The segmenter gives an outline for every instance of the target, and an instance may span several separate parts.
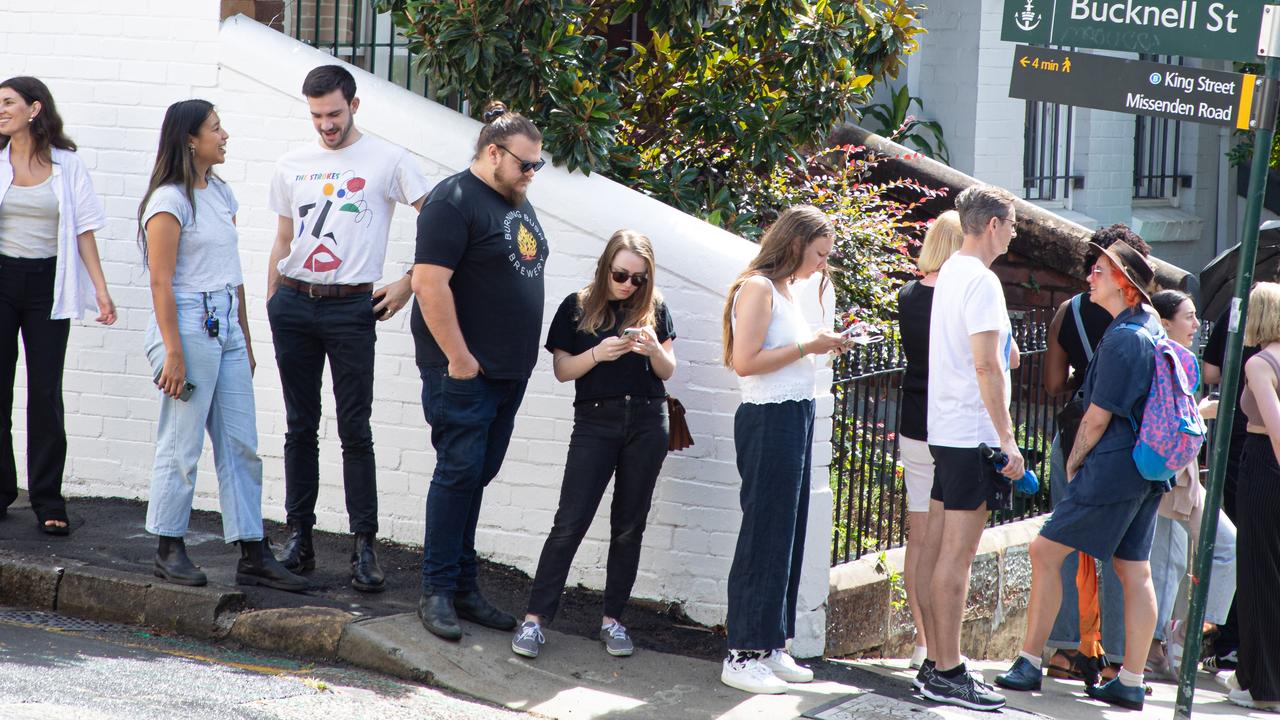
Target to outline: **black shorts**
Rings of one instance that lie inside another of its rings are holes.
[[[928,446],[935,462],[934,479],[930,499],[940,501],[946,510],[977,510],[985,504],[988,511],[1004,507],[1009,494],[1010,487],[990,462],[982,459],[977,448],[958,448],[932,445]]]

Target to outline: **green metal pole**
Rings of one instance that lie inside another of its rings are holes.
[[[1267,179],[1267,174],[1274,129],[1274,118],[1262,118],[1261,126],[1255,129],[1254,149],[1239,251],[1239,260],[1220,388],[1220,396],[1203,519],[1193,567],[1192,595],[1186,624],[1187,635],[1180,668],[1175,717],[1190,718],[1199,663],[1204,616],[1232,427],[1239,391],[1244,324],[1247,313],[1249,291],[1252,285],[1257,251],[1260,215]],[[1280,59],[1268,57],[1265,64],[1264,85],[1271,85],[1280,75]],[[1260,101],[1267,93],[1257,93]]]

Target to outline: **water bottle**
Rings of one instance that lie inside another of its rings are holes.
[[[1023,477],[1012,482],[1013,488],[1017,493],[1030,496],[1036,494],[1039,489],[1039,481],[1034,472],[1029,467],[1025,469]],[[985,443],[979,445],[978,449],[981,456],[984,460],[991,462],[997,471],[1001,471],[1007,462],[1007,456],[1003,451],[988,447]]]

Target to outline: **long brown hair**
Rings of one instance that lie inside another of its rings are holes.
[[[48,87],[37,78],[28,76],[16,76],[0,82],[0,88],[9,88],[16,92],[29,105],[38,102],[42,105],[41,111],[37,113],[29,125],[32,151],[30,161],[52,162],[51,147],[76,152],[77,146],[64,132],[62,119],[57,111],[52,95]],[[0,134],[0,149],[6,148],[10,141],[9,136]]]
[[[730,286],[723,313],[722,332],[724,349],[723,364],[731,369],[734,338],[732,320],[737,293],[745,282],[753,276],[762,276],[772,281],[791,278],[803,262],[804,252],[812,242],[820,238],[835,235],[834,227],[827,215],[813,206],[799,205],[787,209],[767,231],[761,241],[759,253]],[[824,269],[819,292],[820,297],[825,290],[827,277]]]
[[[620,229],[611,236],[598,260],[593,281],[578,292],[578,301],[581,313],[577,328],[583,333],[592,334],[618,325],[618,319],[609,305],[609,285],[613,262],[619,251],[630,251],[643,259],[646,266],[647,281],[620,304],[619,309],[623,327],[651,326],[655,323],[656,307],[661,300],[661,295],[656,289],[656,265],[650,240],[645,235],[629,229]]]
[[[190,204],[194,220],[196,210],[194,187],[197,178],[192,154],[188,146],[192,137],[198,134],[201,127],[215,108],[212,103],[198,98],[173,103],[166,111],[161,127],[156,158],[147,190],[144,194],[138,209],[138,241],[143,257],[144,266],[148,261],[148,251],[143,217],[150,199],[156,190],[163,185],[172,184],[180,188]]]

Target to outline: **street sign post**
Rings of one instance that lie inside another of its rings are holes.
[[[1274,135],[1280,66],[1280,5],[1251,0],[1006,0],[1001,39],[1027,44],[1056,45],[1252,62],[1265,57],[1264,78],[1151,63],[1103,58],[1074,52],[1019,46],[1011,79],[1010,96],[1230,126],[1254,131],[1253,155],[1220,389],[1221,394],[1204,509],[1193,569],[1186,638],[1174,716],[1191,718],[1201,646],[1201,636],[1233,418],[1239,389],[1244,328],[1257,251],[1260,215]]]
[[[1052,45],[1252,62],[1257,60],[1255,42],[1259,36],[1264,0],[1005,0],[1001,40],[1027,44]]]
[[[1063,50],[1019,46],[1015,52],[1009,93],[1011,97],[1203,123],[1222,125],[1243,130],[1250,129],[1255,91],[1263,84],[1261,78],[1251,74],[1240,74],[1117,58]]]

